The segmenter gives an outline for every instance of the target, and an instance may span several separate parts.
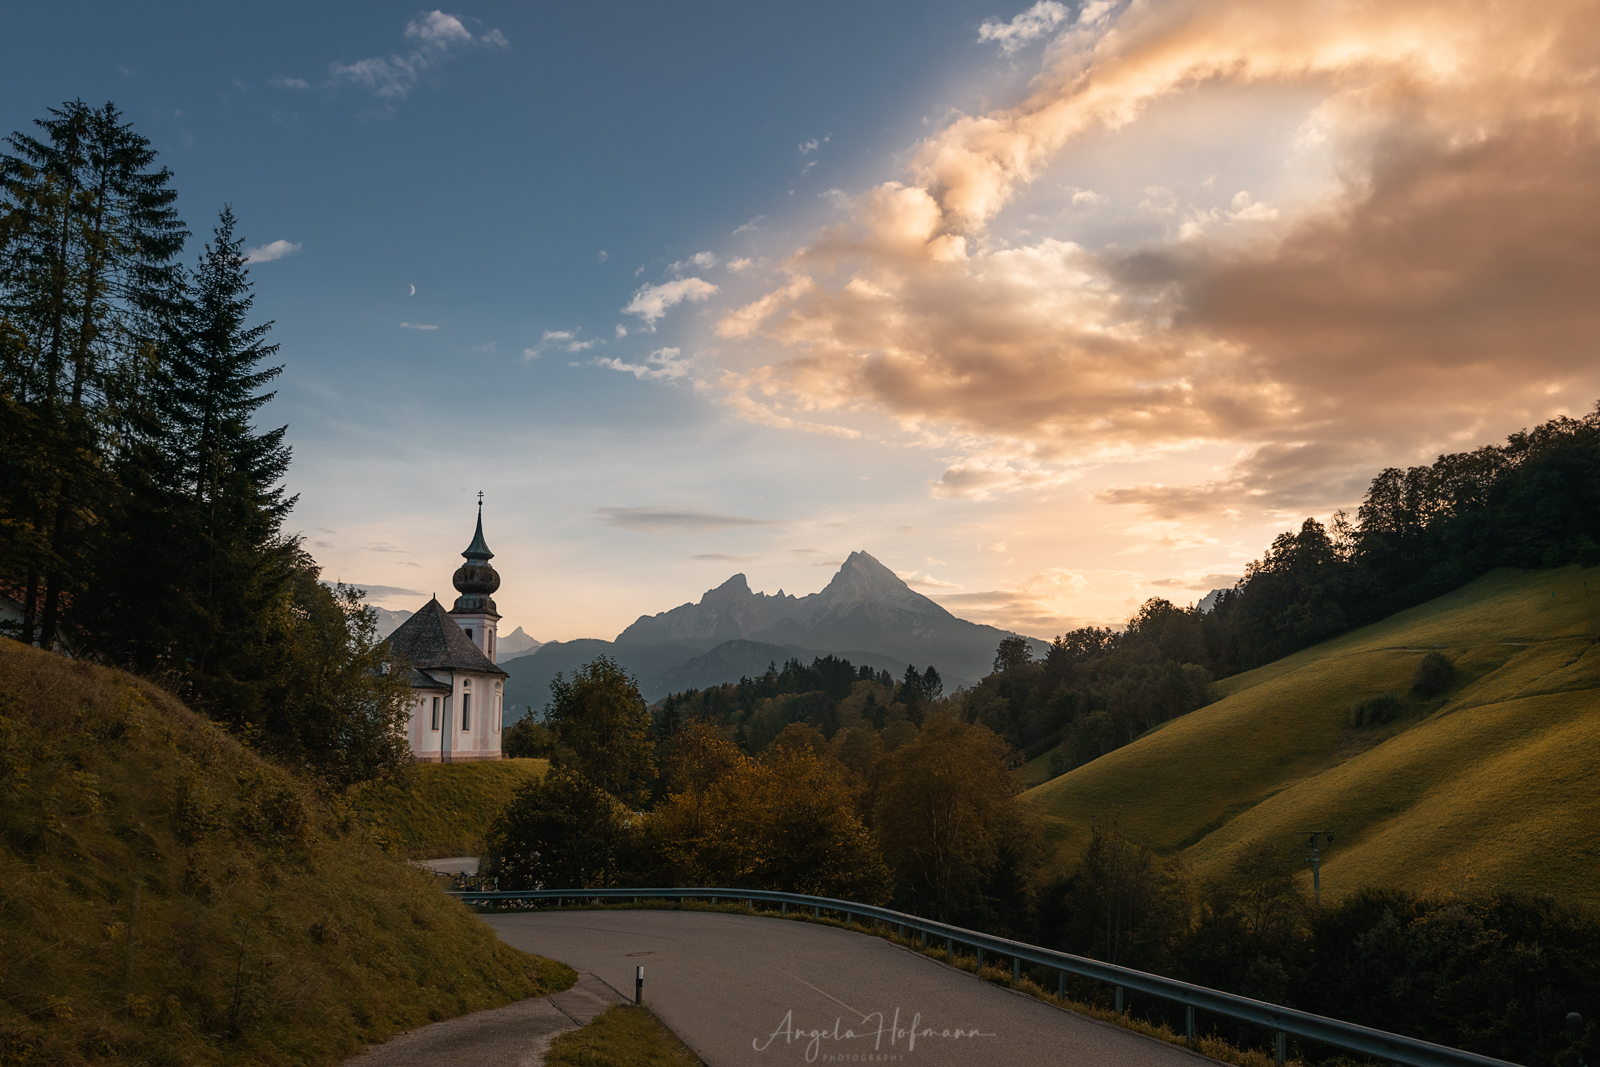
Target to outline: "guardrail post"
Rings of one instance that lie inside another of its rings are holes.
[[[1058,971],[1058,991],[1057,995],[1059,999],[1065,1000],[1066,971],[1063,969]]]
[[[920,948],[925,950],[927,946],[927,934],[926,930],[920,930]]]
[[[787,912],[787,902],[781,902],[781,914],[786,916]]]
[[[976,973],[980,973],[983,966],[983,950],[981,946],[976,949]]]
[[[820,920],[820,906],[814,906],[814,919]]]
[[[1185,1021],[1186,1039],[1191,1044],[1195,1043],[1196,1039],[1195,1010],[1193,1006],[1186,1006],[1185,1011]]]
[[[1116,986],[1114,992],[1114,1009],[1116,1013],[1120,1015],[1123,1011],[1124,995],[1124,989],[1120,986]]]
[[[1282,1067],[1286,1064],[1287,1052],[1287,1048],[1286,1033],[1282,1031],[1275,1031],[1275,1061],[1278,1067]]]
[[[1021,975],[1021,961],[1020,957],[1013,957],[1013,982],[1020,981]]]
[[[947,962],[953,964],[954,960],[953,941],[951,938],[947,937]]]

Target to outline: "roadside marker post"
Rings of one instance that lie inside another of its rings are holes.
[[[636,978],[635,1001],[636,1005],[642,1004],[642,997],[643,975],[644,969],[643,965],[636,965]]]

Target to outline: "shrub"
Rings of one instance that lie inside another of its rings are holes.
[[[1419,663],[1412,680],[1411,691],[1420,697],[1429,698],[1437,696],[1447,688],[1454,672],[1453,663],[1437,651],[1430,651]]]
[[[1401,710],[1400,700],[1395,693],[1389,692],[1351,704],[1348,714],[1349,725],[1358,727],[1377,725],[1389,722],[1398,717]]]

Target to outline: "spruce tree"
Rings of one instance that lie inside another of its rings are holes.
[[[292,590],[301,554],[295,541],[282,535],[282,521],[293,503],[280,487],[290,459],[283,428],[257,431],[252,417],[274,395],[265,389],[282,367],[260,365],[277,352],[265,339],[272,324],[248,322],[253,298],[232,211],[226,208],[193,273],[184,278],[183,294],[165,318],[156,362],[116,467],[125,494],[109,512],[94,581],[85,590],[77,616],[98,653],[144,674],[171,676],[190,699],[212,713],[231,718],[255,710],[271,643],[264,632]]]
[[[73,100],[35,123],[42,136],[13,133],[0,154],[0,361],[0,392],[12,421],[6,434],[9,476],[0,495],[0,524],[7,532],[0,544],[0,580],[20,587],[25,608],[21,639],[49,647],[56,642],[63,608],[84,584],[95,528],[107,500],[115,496],[104,461],[119,436],[128,400],[138,395],[157,321],[169,303],[178,276],[173,262],[187,235],[176,213],[170,171],[154,168],[155,152],[110,103],[97,110]]]

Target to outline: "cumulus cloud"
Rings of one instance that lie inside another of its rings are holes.
[[[754,261],[747,257],[738,257],[727,262],[726,267],[730,272],[739,273],[749,269],[754,266]]]
[[[245,263],[262,263],[280,259],[299,251],[302,247],[301,243],[279,239],[258,247],[246,249],[243,258]]]
[[[990,19],[980,25],[979,40],[997,42],[1005,54],[1013,53],[1032,41],[1048,35],[1070,18],[1070,13],[1065,5],[1054,0],[1041,0],[1032,7],[1007,22]]]
[[[729,515],[706,511],[657,507],[602,507],[596,512],[601,521],[609,526],[644,533],[663,534],[705,533],[734,528],[777,525],[774,521]]]
[[[656,285],[647,285],[640,288],[622,311],[639,317],[652,329],[670,308],[685,301],[693,303],[702,302],[719,291],[719,287],[696,277],[687,277]]]
[[[424,331],[433,331],[439,329],[438,325],[412,324],[408,322],[401,322],[400,325],[403,328]]]
[[[557,349],[572,353],[585,351],[602,343],[599,339],[578,339],[579,330],[545,330],[537,344],[523,350],[524,357],[529,360],[538,359],[544,352]]]
[[[958,116],[914,148],[904,175],[848,199],[845,218],[788,255],[780,284],[718,313],[716,333],[752,356],[716,381],[735,411],[764,424],[849,424],[860,412],[886,416],[912,439],[961,453],[931,491],[956,497],[1051,487],[1082,465],[1220,443],[1242,457],[1205,486],[1132,486],[1103,497],[1171,517],[1204,506],[1310,507],[1345,502],[1377,465],[1471,444],[1480,437],[1592,404],[1600,379],[1591,348],[1600,320],[1590,281],[1600,273],[1600,100],[1587,88],[1600,79],[1600,8],[1575,0],[1517,10],[1497,3],[1354,0],[1334,6],[1276,0],[1176,0],[1167,4],[1087,5],[1072,26],[1047,2],[979,32],[1004,49],[1056,34],[1025,100],[981,114]],[[1294,198],[1248,190],[1199,208],[1172,182],[1129,195],[1161,237],[1098,247],[1066,230],[1012,248],[991,233],[997,218],[1086,137],[1132,137],[1155,108],[1223,89],[1305,101],[1303,136],[1283,149],[1286,170],[1313,141],[1325,162]]]
[[[500,50],[509,49],[510,43],[497,28],[475,36],[460,17],[435,10],[417,16],[406,25],[403,36],[414,45],[405,55],[393,54],[387,57],[372,57],[348,64],[333,63],[331,70],[333,78],[370,88],[379,99],[403,99],[416,84],[424,71],[437,66],[465,48]]]
[[[703,251],[671,264],[667,268],[668,272],[679,273],[695,269],[704,270],[714,268],[718,263],[718,258],[712,251]]]

